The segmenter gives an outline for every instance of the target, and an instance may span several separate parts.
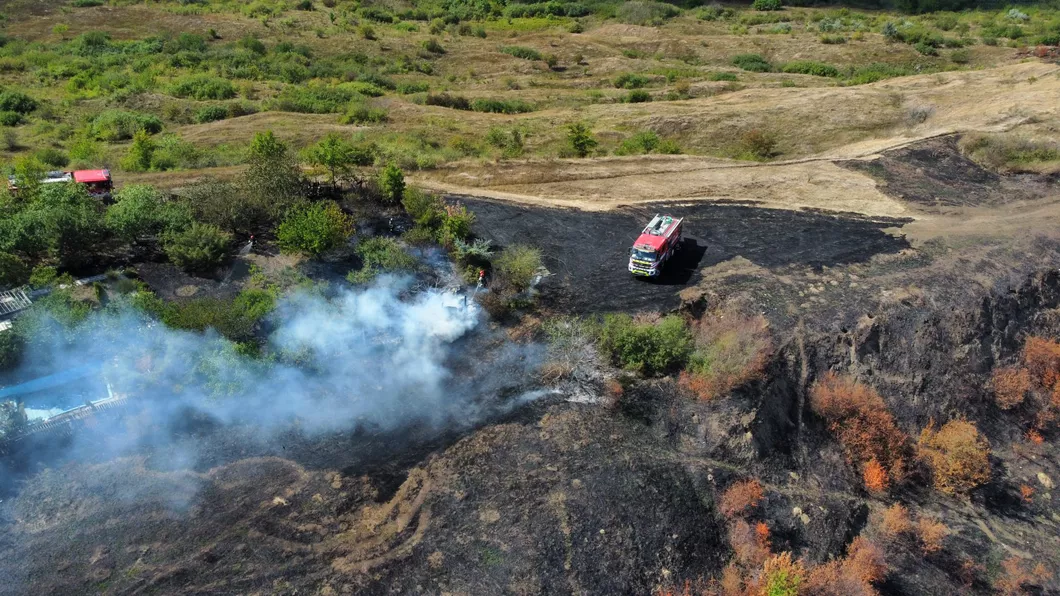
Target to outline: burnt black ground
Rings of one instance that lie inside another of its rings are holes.
[[[871,219],[856,215],[790,211],[721,204],[659,203],[600,213],[556,208],[532,207],[462,196],[449,198],[465,204],[476,214],[475,233],[501,248],[513,244],[528,244],[538,247],[544,254],[546,266],[554,276],[544,286],[556,306],[579,313],[616,311],[669,310],[680,306],[678,294],[683,287],[697,284],[704,269],[740,255],[758,265],[774,270],[791,266],[815,268],[868,261],[875,254],[895,253],[910,246],[904,238],[884,230],[902,226],[908,220],[892,219]],[[682,251],[668,265],[663,276],[656,281],[633,277],[627,270],[628,251],[643,225],[656,213],[666,213],[685,218],[685,241]]]
[[[885,153],[873,161],[847,161],[839,164],[854,170],[867,174],[881,182],[881,191],[896,198],[916,204],[919,208],[936,209],[959,207],[997,206],[1020,201],[1038,199],[1056,190],[1057,178],[1028,174],[1001,176],[985,169],[962,154],[958,147],[958,135],[929,140]]]

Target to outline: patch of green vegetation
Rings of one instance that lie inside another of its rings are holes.
[[[393,238],[376,236],[361,240],[356,249],[356,253],[361,259],[363,265],[361,269],[349,273],[346,278],[350,283],[359,284],[368,283],[383,273],[410,273],[419,268],[419,261],[399,242]]]
[[[840,76],[840,72],[837,67],[824,63],[813,61],[795,61],[784,64],[781,68],[781,72],[826,77],[836,77]]]
[[[773,66],[764,58],[758,54],[740,54],[735,56],[731,59],[731,63],[735,66],[747,71],[754,72],[770,72]]]
[[[543,59],[541,53],[534,49],[523,46],[505,46],[500,48],[500,52],[522,59],[535,61]]]
[[[676,371],[683,367],[692,352],[693,345],[691,336],[683,319],[676,315],[672,315],[657,319],[646,318],[636,319],[627,314],[610,314],[604,316],[596,328],[597,342],[600,350],[618,366],[649,376]]]

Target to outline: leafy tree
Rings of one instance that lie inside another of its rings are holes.
[[[352,233],[352,219],[343,212],[337,203],[330,201],[303,205],[291,210],[277,229],[277,235],[281,249],[285,252],[300,252],[316,255],[342,244]]]
[[[147,185],[131,185],[123,188],[115,194],[116,202],[107,209],[105,220],[108,227],[121,239],[127,242],[136,242],[146,237],[166,232],[177,231],[187,228],[194,221],[189,207],[183,203],[165,202],[161,194],[154,187]]]
[[[215,226],[196,222],[190,225],[187,229],[167,234],[164,239],[164,249],[167,255],[173,263],[188,271],[207,271],[218,267],[226,257],[232,236]]]
[[[152,159],[157,145],[145,129],[141,129],[133,135],[133,142],[128,152],[122,162],[122,167],[129,171],[140,172],[149,170],[151,167]]]
[[[286,144],[280,140],[270,131],[262,133],[257,133],[251,143],[248,161],[249,166],[242,179],[241,189],[257,217],[263,218],[263,221],[250,221],[242,223],[247,229],[269,224],[279,218],[298,200],[301,189],[301,177],[297,165]]]
[[[48,256],[59,259],[65,267],[90,261],[105,231],[100,203],[89,196],[83,184],[48,184],[40,189],[38,198],[0,227],[0,249],[16,252],[31,258]]]
[[[0,286],[10,287],[22,285],[28,280],[29,273],[29,269],[25,263],[18,257],[12,254],[4,252],[0,252]]]
[[[360,165],[363,160],[360,149],[336,133],[329,133],[318,143],[307,150],[305,155],[310,163],[326,168],[329,174],[330,181],[334,182],[340,176],[348,174],[353,166]]]
[[[47,172],[46,166],[33,156],[25,156],[15,160],[14,168],[15,184],[18,189],[18,197],[23,201],[28,202],[36,199],[42,187],[42,181]]]
[[[597,147],[598,141],[594,138],[590,129],[585,123],[573,123],[568,126],[568,130],[567,141],[570,148],[578,157],[586,157]]]
[[[403,171],[391,162],[382,171],[379,176],[379,186],[383,196],[387,202],[396,203],[401,202],[405,192],[406,186]]]

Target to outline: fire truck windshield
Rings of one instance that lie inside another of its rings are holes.
[[[655,261],[656,256],[654,251],[639,250],[634,248],[635,249],[631,249],[631,257],[636,260],[647,261]]]

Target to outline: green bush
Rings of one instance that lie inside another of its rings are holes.
[[[507,288],[517,293],[525,291],[529,288],[542,265],[542,255],[538,249],[523,245],[512,245],[504,250],[494,261],[494,272],[499,285]]]
[[[727,72],[714,72],[709,75],[708,80],[715,81],[736,81],[739,79],[735,73]]]
[[[650,102],[652,101],[652,97],[648,91],[641,89],[637,89],[629,92],[629,94],[623,99],[627,103],[637,103]]]
[[[441,231],[441,242],[447,246],[454,246],[455,242],[466,242],[470,236],[475,219],[474,213],[469,211],[463,205],[447,210],[446,215],[443,220]]]
[[[23,119],[22,115],[17,112],[9,111],[0,111],[0,126],[4,126],[11,127],[16,126],[22,123]]]
[[[430,87],[429,83],[425,82],[404,82],[398,84],[396,87],[397,92],[401,94],[406,95],[417,93],[423,93],[429,91]]]
[[[388,163],[380,173],[378,182],[381,193],[385,201],[392,203],[398,203],[402,202],[406,186],[402,170],[392,163]]]
[[[361,259],[363,266],[361,270],[349,272],[346,279],[352,283],[367,283],[379,274],[386,272],[392,273],[411,272],[415,271],[419,266],[418,262],[399,242],[392,238],[376,236],[364,239],[359,242],[356,252]]]
[[[733,65],[747,71],[756,72],[770,72],[773,66],[760,55],[756,54],[741,54],[733,57],[731,61]]]
[[[145,130],[141,130],[136,132],[133,138],[133,142],[121,163],[123,169],[132,172],[140,172],[147,171],[151,169],[156,144]]]
[[[188,98],[199,100],[220,100],[233,98],[236,94],[236,90],[233,84],[228,80],[223,78],[200,74],[188,76],[178,80],[170,87],[170,92],[177,97]]]
[[[17,256],[6,252],[0,252],[0,287],[9,288],[25,284],[29,280],[30,270],[23,260]]]
[[[542,55],[535,49],[522,46],[504,46],[499,50],[503,53],[519,58],[527,60],[542,60]]]
[[[785,64],[780,70],[785,73],[802,74],[825,77],[837,77],[841,74],[835,66],[815,61],[793,61]]]
[[[428,94],[424,99],[425,105],[430,105],[462,110],[471,110],[471,103],[466,97],[450,95],[446,92],[441,94]]]
[[[921,54],[927,56],[938,56],[939,54],[937,49],[933,46],[927,44],[923,42],[918,42],[913,46],[916,51]]]
[[[759,11],[777,11],[782,9],[782,4],[781,0],[754,0],[752,4],[752,9]]]
[[[229,115],[229,110],[225,106],[217,105],[203,107],[197,111],[194,118],[196,123],[207,123],[226,119]]]
[[[651,131],[643,131],[623,141],[615,152],[616,155],[633,155],[650,153],[658,148],[660,144],[660,140],[657,134]]]
[[[379,97],[386,91],[374,83],[354,81],[337,85],[327,85],[315,83],[303,86],[290,85],[284,88],[269,105],[269,109],[283,111],[306,113],[344,113],[356,99],[363,101],[365,97]]]
[[[151,185],[126,185],[115,193],[115,203],[106,209],[105,222],[108,228],[120,239],[127,242],[135,242],[151,236],[177,232],[188,228],[194,220],[187,205],[177,202],[165,201],[161,194]]]
[[[21,92],[12,90],[0,91],[0,111],[9,112],[15,112],[21,114],[29,114],[39,107],[39,102],[31,97]]]
[[[650,79],[642,75],[631,73],[623,73],[616,78],[613,85],[617,88],[628,89],[638,89],[646,86],[650,83]]]
[[[422,42],[422,47],[427,51],[434,54],[441,55],[447,52],[437,39],[433,38],[429,38],[429,39]]]
[[[832,35],[824,34],[819,37],[820,43],[828,45],[835,45],[844,44],[847,42],[847,38],[842,35]]]
[[[915,72],[907,67],[882,63],[874,63],[865,66],[859,67],[852,71],[847,80],[847,84],[854,85],[866,84],[894,77],[907,76]]]
[[[647,375],[665,374],[681,368],[688,359],[693,347],[692,339],[683,319],[675,315],[668,316],[656,321],[637,321],[627,314],[612,314],[604,316],[598,331],[598,346],[618,366]]]
[[[161,120],[153,115],[121,110],[106,110],[98,115],[93,119],[90,127],[92,136],[99,140],[113,142],[130,139],[134,136],[137,131],[143,130],[150,134],[156,134],[162,131],[163,125]]]
[[[44,147],[34,152],[34,157],[42,163],[53,168],[65,168],[69,163],[69,156],[61,150],[51,147]]]
[[[479,112],[513,114],[532,112],[534,108],[532,105],[524,101],[515,99],[509,100],[479,98],[474,100],[471,104],[471,110]]]
[[[211,298],[196,299],[185,302],[165,303],[149,292],[138,291],[133,303],[157,317],[169,327],[201,332],[212,328],[229,340],[239,342],[253,340],[256,325],[275,308],[275,295],[266,290],[248,288],[241,291],[235,298],[230,300]]]
[[[211,271],[221,265],[227,255],[232,236],[214,225],[195,222],[184,230],[166,234],[163,241],[165,253],[172,262],[186,271],[197,272]]]
[[[331,201],[324,201],[300,206],[291,210],[277,228],[277,238],[282,251],[290,253],[303,253],[315,256],[343,244],[353,232],[353,220],[343,212],[338,204]]]
[[[591,153],[597,146],[598,142],[593,136],[590,128],[585,123],[573,123],[568,126],[567,143],[570,150],[578,157],[585,157]]]

